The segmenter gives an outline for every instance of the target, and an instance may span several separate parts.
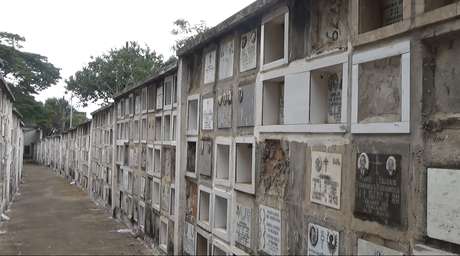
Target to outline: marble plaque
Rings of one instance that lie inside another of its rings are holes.
[[[163,86],[158,86],[157,89],[156,94],[157,92],[156,99],[156,109],[162,109],[163,107]]]
[[[251,227],[252,209],[250,208],[239,205],[236,205],[236,226],[234,236],[235,234],[235,242],[239,244],[248,248],[250,248],[251,232]]]
[[[204,84],[210,83],[215,81],[216,63],[216,51],[214,50],[210,52],[208,52],[205,56],[204,76]]]
[[[339,247],[339,233],[336,231],[328,229],[319,225],[314,224],[310,223],[308,227],[308,255],[338,255]]]
[[[184,239],[183,243],[184,253],[185,253],[189,255],[195,255],[195,229],[194,225],[188,222],[186,222],[184,233]]]
[[[356,173],[355,196],[355,206],[354,213],[356,217],[366,220],[375,221],[382,224],[392,226],[399,226],[401,223],[401,155],[377,154],[357,153]]]
[[[458,255],[456,254],[444,251],[439,249],[433,248],[423,244],[416,244],[413,249],[412,255],[417,256],[423,256],[442,255]]]
[[[342,154],[312,151],[311,158],[312,169],[311,167],[310,200],[313,202],[337,209],[340,209],[341,181]]]
[[[257,62],[257,31],[256,29],[254,30],[244,34],[241,36],[240,55],[240,72],[242,72],[256,68]]]
[[[230,89],[220,89],[220,87],[217,91],[217,128],[231,128],[232,126],[232,107],[233,97],[232,90]]]
[[[403,255],[403,253],[383,246],[375,244],[371,242],[362,239],[358,239],[358,255],[377,255],[381,256],[388,255],[395,255],[393,256],[399,255]]]
[[[261,205],[259,209],[259,222],[260,232],[259,236],[260,238],[260,242],[259,249],[270,255],[281,255],[281,212],[277,209],[276,209]]]
[[[446,169],[436,169],[428,168],[427,187],[427,235],[430,237],[446,241],[453,243],[460,244],[460,185],[460,170]]]
[[[213,107],[214,99],[212,98],[207,98],[202,100],[203,107],[202,112],[203,110],[202,117],[202,129],[205,130],[213,130]]]
[[[219,73],[218,75],[220,80],[223,79],[233,76],[234,53],[234,39],[229,41],[221,44],[220,48],[219,65]]]

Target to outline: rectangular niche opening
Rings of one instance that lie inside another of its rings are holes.
[[[152,199],[152,203],[153,207],[159,210],[160,204],[160,182],[158,179],[154,179],[153,182]]]
[[[230,167],[230,145],[221,144],[217,144],[216,165],[216,178],[219,179],[223,180],[227,180],[229,179]]]
[[[228,210],[228,199],[220,196],[219,195],[215,195],[214,208],[214,226],[213,228],[225,233],[227,232],[228,214],[227,216]]]
[[[170,216],[174,216],[175,214],[175,188],[172,187],[171,189],[170,198]]]
[[[148,150],[148,160],[147,169],[147,173],[153,175],[154,171],[154,149],[151,147],[149,147]]]
[[[194,135],[192,134],[196,134],[198,131],[198,108],[199,104],[198,103],[198,99],[192,99],[188,101],[188,105],[187,126],[188,133]]]
[[[161,248],[165,251],[167,250],[168,238],[168,227],[167,220],[161,220],[160,227],[160,239],[159,243],[160,247]]]
[[[198,220],[203,223],[207,226],[209,226],[210,223],[211,195],[209,192],[202,190],[200,190],[199,197],[199,213]]]
[[[425,8],[425,12],[431,11],[442,7],[445,6],[458,2],[458,0],[424,0],[425,2],[424,6]]]
[[[156,174],[160,174],[161,172],[161,148],[155,147],[154,150],[154,173]]]
[[[177,126],[177,115],[175,114],[173,114],[172,121],[172,132],[171,137],[174,142],[176,140]]]
[[[165,141],[169,141],[171,138],[171,115],[167,114],[169,115],[164,115],[164,133],[163,140]]]
[[[173,80],[172,76],[168,77],[167,77],[164,82],[164,102],[165,108],[167,107],[171,107],[172,105],[172,86]]]
[[[268,80],[263,82],[263,103],[262,124],[265,125],[280,125],[284,124],[284,77]]]
[[[209,242],[208,239],[204,236],[197,232],[196,235],[196,240],[197,238],[196,245],[196,255],[209,255],[208,251],[209,245],[208,246]]]
[[[251,185],[253,182],[252,178],[253,148],[253,143],[236,143],[236,156],[235,163],[236,161],[235,178],[235,183],[240,184],[244,184]]]
[[[147,119],[145,118],[143,119],[142,120],[142,126],[141,130],[142,128],[141,140],[145,141],[147,140],[148,128]]]
[[[358,122],[363,124],[370,123],[401,122],[402,90],[402,86],[401,55],[375,60],[359,64],[358,97]]]
[[[330,124],[341,123],[342,101],[342,64],[333,66],[312,71],[310,78],[310,123],[315,124]]]
[[[403,17],[403,0],[359,0],[359,33],[363,33],[383,27],[392,24],[402,21]]]
[[[276,61],[285,58],[284,54],[285,52],[285,29],[287,29],[285,22],[285,14],[283,13],[273,18],[267,22],[263,24],[264,32],[264,38],[263,45],[264,49],[263,53],[264,55],[263,60],[263,64],[268,64]]]
[[[197,143],[196,141],[188,141],[187,144],[187,156],[186,171],[190,173],[196,173],[196,163],[197,151],[196,153],[197,145],[196,147]]]
[[[161,137],[162,123],[162,117],[160,116],[156,116],[155,119],[155,141],[161,141]]]

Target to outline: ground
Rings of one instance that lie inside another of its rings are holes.
[[[29,164],[24,166],[24,184],[21,185],[20,192],[15,198],[9,210],[6,214],[11,220],[0,223],[0,254],[40,254],[44,255],[55,254],[138,254],[152,254],[151,250],[139,239],[134,238],[132,234],[126,231],[127,227],[114,219],[105,211],[90,200],[87,194],[60,177],[56,176],[49,168]]]

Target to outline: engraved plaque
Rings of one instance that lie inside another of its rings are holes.
[[[232,40],[221,44],[220,50],[219,63],[219,79],[224,79],[233,76],[234,51],[234,41]]]
[[[244,34],[241,36],[240,55],[240,72],[242,72],[256,68],[257,54],[257,31],[256,29],[254,30]]]
[[[252,209],[250,208],[239,205],[236,205],[236,226],[234,236],[235,234],[235,242],[245,247],[250,248],[251,231],[251,227]]]
[[[319,225],[314,224],[310,223],[308,227],[308,255],[338,255],[339,247],[339,233],[336,231],[328,229]]]
[[[205,56],[204,76],[204,84],[210,83],[215,81],[216,61],[216,51],[214,50],[210,52],[208,52]]]
[[[254,85],[248,85],[239,88],[238,91],[237,99],[239,104],[238,113],[238,126],[241,127],[246,127],[253,126],[254,124]]]
[[[202,108],[203,113],[202,114],[202,129],[205,130],[213,130],[213,113],[214,99],[212,98],[206,98],[202,100],[202,104],[203,104]]]
[[[200,175],[209,176],[211,176],[212,157],[212,153],[213,149],[212,142],[211,140],[203,140],[199,142],[198,154],[199,158],[198,163],[198,167]]]
[[[218,89],[217,100],[217,128],[231,128],[232,124],[232,97],[233,99],[232,90],[230,89]]]
[[[403,253],[383,246],[375,244],[371,242],[362,239],[358,239],[358,255],[403,255]]]
[[[460,183],[460,170],[446,169],[432,169],[428,169],[427,186],[427,235],[430,237],[458,244],[460,244],[460,215],[459,211],[460,201],[459,185]]]
[[[311,167],[310,200],[313,202],[337,209],[340,209],[341,181],[342,158],[341,154],[312,151],[311,158],[312,169]]]
[[[259,221],[260,233],[259,235],[260,239],[260,243],[259,248],[266,253],[273,255],[281,255],[281,215],[280,210],[261,205],[259,209]]]
[[[397,226],[401,224],[401,155],[375,154],[358,153],[356,167],[355,202],[355,206],[354,213],[356,217],[367,220],[375,221],[382,224],[393,226]]]

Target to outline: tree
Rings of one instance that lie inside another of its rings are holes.
[[[178,19],[173,22],[173,28],[171,33],[179,38],[175,40],[175,44],[172,48],[175,52],[183,47],[189,42],[195,39],[199,35],[205,32],[210,28],[207,26],[205,21],[201,20],[199,23],[191,25],[190,22],[184,19]]]
[[[45,118],[38,124],[44,131],[46,135],[57,133],[70,129],[70,115],[71,107],[68,101],[63,98],[48,98],[43,105],[43,110]],[[86,114],[82,112],[78,112],[74,107],[72,122],[74,127],[86,121]]]
[[[119,49],[111,49],[109,52],[97,57],[91,57],[91,61],[79,71],[65,81],[67,90],[72,91],[82,102],[86,102],[90,101],[95,102],[101,99],[107,102],[117,93],[126,87],[144,80],[150,75],[154,74],[160,71],[163,66],[163,56],[158,54],[154,51],[151,51],[148,46],[142,47],[136,42],[126,42],[125,46]]]
[[[5,32],[0,32],[0,57],[1,61],[0,66],[0,71],[4,77],[13,82],[13,86],[17,89],[16,92],[20,92],[25,95],[34,94],[49,87],[54,84],[57,83],[60,78],[60,70],[48,61],[47,57],[38,54],[21,51],[17,49],[23,48],[21,44],[25,42],[25,38],[16,34]]]

